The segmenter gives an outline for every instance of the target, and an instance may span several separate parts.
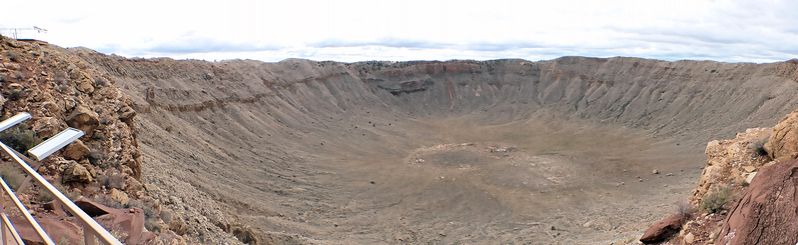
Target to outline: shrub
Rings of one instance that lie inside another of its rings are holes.
[[[751,143],[755,153],[758,156],[767,156],[768,154],[764,146],[767,140],[768,139],[764,139],[759,141]]]
[[[14,71],[13,78],[19,81],[23,80],[25,77],[24,73],[20,72],[21,71],[16,71],[15,73]]]
[[[162,228],[160,224],[160,219],[156,217],[147,217],[144,224],[145,228],[149,231],[156,232],[161,232],[162,230]]]
[[[16,53],[11,51],[7,51],[6,54],[6,55],[10,61],[17,62],[19,62],[20,58],[19,57]]]
[[[676,211],[679,214],[684,216],[685,217],[691,217],[695,211],[694,207],[688,202],[686,201],[680,201],[675,203]]]
[[[112,199],[108,196],[100,194],[93,199],[97,202],[106,206],[113,208],[121,209],[122,208],[127,208],[123,205],[117,201]]]
[[[725,204],[731,200],[731,188],[728,186],[721,186],[711,191],[707,194],[704,197],[701,201],[701,208],[709,213],[716,213],[720,211],[724,208]]]
[[[158,214],[159,212],[154,206],[147,202],[142,201],[137,199],[132,199],[123,207],[127,208],[141,208],[146,218],[147,217],[158,218],[159,216]]]
[[[18,169],[15,168],[9,164],[5,164],[0,170],[0,175],[3,179],[11,188],[15,190],[22,184],[25,179],[25,175]]]
[[[103,186],[109,189],[112,188],[121,189],[119,190],[124,189],[125,185],[125,180],[124,175],[116,173],[108,173],[110,174],[101,175],[97,177],[98,183],[99,183]]]
[[[42,187],[39,192],[39,194],[36,199],[38,201],[42,203],[46,203],[51,201],[55,199],[56,198]],[[57,183],[53,183],[53,184],[56,188],[56,189],[66,196],[71,200],[75,200],[79,197],[76,193],[70,192],[67,188],[62,185]]]
[[[23,96],[23,91],[21,90],[10,90],[8,96],[9,100],[14,101],[16,101],[22,98]]]
[[[19,152],[24,152],[29,149],[38,144],[42,141],[36,134],[33,130],[26,128],[23,124],[4,131],[0,132],[0,140],[8,146],[15,150]]]
[[[108,85],[108,81],[103,78],[98,78],[94,80],[94,86],[97,87],[103,87],[107,85]]]
[[[71,244],[69,238],[67,237],[62,237],[55,243],[58,245],[67,245]],[[83,244],[82,242],[81,244]]]
[[[104,163],[105,156],[102,151],[98,150],[90,150],[89,154],[88,155],[88,159],[92,165],[97,166],[102,166]]]

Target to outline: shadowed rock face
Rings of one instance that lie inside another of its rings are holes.
[[[668,62],[630,58],[605,59],[573,57],[537,62],[519,60],[426,62],[376,62],[346,63],[288,60],[281,62],[233,61],[219,62],[127,59],[74,49],[73,53],[112,76],[117,86],[133,99],[143,154],[143,179],[153,184],[151,192],[188,221],[189,235],[206,238],[252,226],[262,242],[275,243],[327,241],[340,243],[505,242],[595,242],[636,239],[648,223],[671,209],[670,204],[688,197],[703,164],[702,145],[710,139],[726,137],[745,128],[771,124],[798,105],[795,63],[735,64],[699,61]],[[653,168],[664,174],[652,175]]]

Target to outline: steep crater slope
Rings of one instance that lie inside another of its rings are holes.
[[[687,198],[703,165],[703,142],[755,126],[769,125],[796,106],[796,65],[790,62],[767,64],[735,64],[693,61],[668,62],[630,58],[604,59],[573,57],[537,62],[519,60],[426,62],[380,62],[344,63],[289,60],[277,63],[250,61],[201,62],[164,59],[128,59],[77,49],[72,52],[115,78],[119,87],[131,97],[140,116],[137,126],[143,157],[143,177],[146,187],[189,226],[189,235],[208,239],[223,231],[236,235],[241,241],[363,243],[487,241],[590,242],[637,238],[642,224],[655,219],[681,199]]]

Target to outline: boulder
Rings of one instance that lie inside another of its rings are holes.
[[[645,232],[643,236],[639,239],[641,243],[648,244],[659,243],[664,241],[679,232],[682,226],[688,217],[684,214],[678,213],[667,217],[661,220],[656,222],[649,227]]]
[[[136,115],[136,111],[132,108],[128,106],[124,106],[126,107],[122,107],[119,111],[119,119],[123,121],[124,122],[128,122]]]
[[[63,108],[56,103],[52,101],[44,101],[46,102],[42,102],[41,107],[43,110],[51,114],[60,114],[62,109]]]
[[[88,80],[84,80],[80,82],[77,87],[78,90],[85,93],[90,94],[94,92],[94,88],[93,84],[89,81]]]
[[[754,172],[747,174],[747,175],[745,179],[745,183],[750,184],[753,180],[757,173],[758,172]]]
[[[255,245],[262,244],[256,232],[251,227],[247,226],[233,226],[235,227],[231,228],[231,232],[237,239],[243,243],[251,245]]]
[[[126,193],[115,188],[112,188],[109,194],[110,194],[111,199],[118,202],[123,205],[127,205],[130,199]]]
[[[4,67],[9,69],[12,70],[20,70],[21,68],[22,67],[18,64],[14,63],[4,63]]]
[[[716,240],[717,244],[796,244],[798,238],[798,185],[798,160],[791,160],[761,168],[743,195],[731,211],[722,226],[720,234]]]
[[[63,156],[67,159],[79,161],[83,159],[88,155],[90,151],[88,147],[80,140],[76,140],[76,141],[69,145],[64,149]]]
[[[63,174],[63,178],[64,182],[76,182],[87,183],[93,181],[93,178],[90,172],[87,168],[76,162],[73,162],[73,164],[67,168]]]
[[[795,159],[798,155],[798,111],[793,111],[780,121],[773,129],[773,133],[764,147],[773,160],[780,161]]]
[[[693,244],[695,241],[695,236],[691,233],[687,233],[689,234],[685,235],[683,240],[685,244]]]
[[[73,70],[73,71],[70,75],[71,78],[77,80],[76,85],[77,83],[77,89],[81,92],[89,94],[93,93],[95,89],[91,77],[87,73],[83,72],[79,72],[75,70]]]
[[[54,117],[42,117],[33,121],[32,130],[40,137],[51,137],[57,133],[65,126],[62,121]]]
[[[89,136],[93,135],[93,131],[99,124],[99,115],[92,110],[86,107],[81,105],[76,107],[73,111],[67,118],[67,124],[70,126],[81,130]]]

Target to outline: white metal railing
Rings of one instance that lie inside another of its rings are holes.
[[[33,217],[27,209],[16,196],[6,182],[0,178],[0,183],[4,192],[9,196],[14,204],[17,208],[23,215],[23,216],[32,227],[39,237],[43,240],[45,244],[55,244],[52,240],[46,233],[43,229]],[[16,232],[12,225],[4,228],[8,228],[15,233]],[[5,215],[5,212],[2,214]],[[17,233],[17,237],[19,236]]]
[[[0,141],[0,148],[7,154],[46,192],[53,196],[55,201],[61,203],[66,210],[74,216],[82,223],[84,236],[84,243],[88,245],[96,245],[98,239],[105,244],[114,245],[123,244],[118,240],[81,209],[37,172],[8,146]],[[19,200],[11,189],[1,177],[0,179],[0,185],[2,185],[3,192],[9,196],[14,204],[21,213],[27,222],[32,226],[39,237],[48,245],[55,244],[52,240],[41,227],[35,219]],[[16,231],[12,223],[8,220],[4,207],[0,214],[0,233],[2,244],[23,244],[19,235]],[[61,142],[53,142],[58,141],[59,137],[52,137],[40,145],[50,144],[54,147],[62,147],[66,145]],[[30,118],[30,115],[24,116],[28,113],[20,113],[24,115],[18,117],[16,116],[9,119]],[[76,137],[61,137],[60,140],[69,140],[70,143]],[[48,149],[39,152],[49,152],[48,155],[56,150]],[[37,160],[46,157],[46,155],[37,155]],[[70,128],[64,131],[73,131],[77,129]],[[0,126],[5,126],[5,122],[0,122]],[[16,124],[23,120],[17,120]]]
[[[47,33],[48,30],[35,26],[31,27],[5,28],[0,28],[0,35],[11,37],[15,39],[41,39],[42,35]]]
[[[2,241],[1,241],[3,245],[15,243],[13,244],[24,244],[21,238],[13,226],[5,213],[0,213],[2,220],[0,224],[0,234],[2,237]]]

